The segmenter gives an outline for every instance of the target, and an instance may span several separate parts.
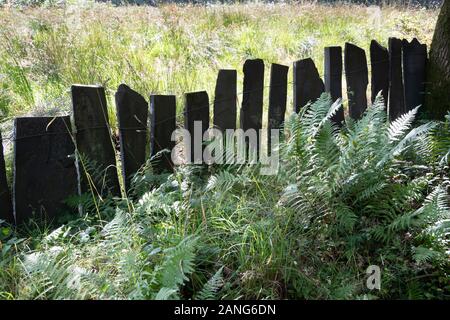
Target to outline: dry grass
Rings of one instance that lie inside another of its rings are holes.
[[[237,68],[239,82],[238,91],[242,90],[242,66],[245,59],[258,57],[265,60],[267,85],[270,63],[274,62],[290,65],[297,59],[311,57],[315,60],[319,70],[323,69],[323,47],[331,45],[343,45],[347,41],[367,49],[372,38],[386,45],[389,36],[409,38],[417,37],[421,42],[430,43],[437,14],[436,10],[416,9],[400,7],[368,7],[357,5],[279,4],[273,5],[261,4],[198,6],[165,5],[158,8],[129,6],[121,7],[88,3],[56,8],[0,9],[0,120],[25,113],[42,114],[53,114],[67,111],[70,103],[68,90],[71,83],[100,84],[106,86],[111,108],[113,92],[121,82],[127,83],[148,98],[150,93],[172,93],[178,96],[178,103],[181,108],[183,93],[196,90],[207,90],[212,101],[217,70],[221,68]]]

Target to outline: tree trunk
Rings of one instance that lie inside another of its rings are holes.
[[[427,91],[427,97],[425,107],[425,112],[427,117],[433,119],[443,119],[446,114],[450,111],[450,0],[444,0],[441,9],[436,26],[430,50],[430,55],[428,68]]]

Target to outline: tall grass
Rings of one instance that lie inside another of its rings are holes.
[[[68,200],[74,211],[82,203],[87,215],[75,219],[71,217],[57,230],[33,225],[25,238],[0,222],[0,298],[51,299],[75,298],[80,299],[268,298],[351,299],[388,298],[448,298],[448,217],[448,140],[435,133],[448,129],[448,121],[428,136],[432,123],[415,130],[410,128],[414,113],[407,115],[403,122],[388,126],[382,104],[378,101],[359,122],[348,121],[343,128],[335,128],[329,120],[330,100],[324,96],[320,101],[286,122],[287,140],[282,145],[282,163],[277,177],[260,176],[256,166],[228,167],[211,167],[208,173],[193,166],[181,166],[172,174],[154,175],[149,162],[134,179],[134,193],[127,199],[104,198],[100,203],[90,194]],[[1,9],[0,22],[4,46],[0,46],[0,66],[1,80],[0,103],[2,119],[26,113],[67,113],[70,102],[67,90],[72,83],[99,83],[106,86],[111,116],[113,112],[113,94],[119,83],[125,82],[147,97],[151,93],[174,93],[180,97],[184,92],[205,89],[212,94],[218,68],[236,68],[240,73],[244,59],[257,57],[269,62],[289,64],[298,58],[313,57],[321,71],[323,47],[350,41],[366,49],[373,38],[385,44],[389,36],[414,37],[429,44],[436,11],[388,7],[381,9],[352,5],[327,6],[314,4],[288,5],[177,6],[166,5],[159,8],[129,7],[87,4],[55,8]],[[370,264],[383,265],[383,290],[370,293],[365,286],[364,270]]]
[[[448,127],[448,123],[427,123],[416,128],[411,127],[417,108],[391,124],[387,123],[383,102],[379,98],[358,123],[349,119],[342,128],[330,123],[330,100],[325,94],[319,101],[286,120],[286,139],[280,146],[281,160],[279,173],[274,176],[261,175],[257,165],[214,166],[208,171],[195,166],[182,166],[170,174],[154,176],[150,162],[133,179],[133,191],[129,199],[106,199],[97,207],[88,196],[81,199],[87,212],[85,217],[70,220],[56,230],[33,229],[32,237],[20,242],[7,226],[1,224],[0,243],[6,243],[0,255],[0,297],[14,299],[193,299],[197,298],[248,299],[374,299],[378,298],[413,299],[448,298],[450,293],[448,267],[450,217],[448,161],[448,132],[442,140],[439,131]],[[378,265],[382,271],[381,290],[370,290],[366,286],[366,270],[369,265]]]
[[[370,7],[346,4],[332,5],[308,4],[250,4],[191,6],[163,5],[157,8],[128,6],[122,7],[84,2],[61,7],[25,8],[20,10],[6,7],[0,9],[0,117],[4,118],[31,112],[56,113],[67,110],[70,104],[68,89],[72,83],[103,84],[107,89],[109,108],[114,111],[113,93],[121,82],[125,82],[146,97],[153,93],[172,93],[181,98],[183,93],[196,90],[207,90],[212,100],[218,68],[234,68],[238,70],[238,88],[242,88],[242,65],[246,58],[263,58],[266,63],[266,81],[268,85],[269,63],[274,62],[290,65],[294,60],[312,56],[321,72],[323,68],[323,47],[331,45],[343,45],[347,40],[367,49],[372,38],[386,45],[389,35],[408,38],[417,37],[424,43],[430,43],[437,11],[402,7]],[[292,90],[288,90],[290,102]],[[179,108],[183,99],[178,99]]]

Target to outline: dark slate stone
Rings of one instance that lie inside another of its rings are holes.
[[[219,70],[218,76],[215,89],[214,106],[214,126],[222,130],[231,129],[236,129],[237,105],[237,74],[236,70]]]
[[[330,93],[333,103],[337,100],[342,98],[342,72],[343,68],[342,55],[342,49],[339,45],[335,47],[325,47],[324,52],[324,73],[325,91]],[[338,124],[342,124],[344,120],[344,109],[341,107],[332,118],[332,122],[333,121]]]
[[[199,146],[199,143],[203,141],[203,135],[209,127],[209,100],[208,95],[206,91],[201,91],[199,92],[185,93],[184,127],[190,132],[191,136],[191,151],[190,158],[191,162],[199,164],[203,162],[203,154],[204,146],[202,142]],[[194,144],[194,122],[201,121],[201,137],[198,138],[197,144]],[[198,154],[199,157],[194,157],[194,150],[197,148],[201,148],[201,154],[202,155]]]
[[[370,46],[371,68],[371,101],[374,102],[377,95],[380,91],[386,106],[388,101],[389,83],[389,54],[387,49],[374,40],[372,40]]]
[[[2,136],[0,131],[0,219],[4,220],[11,223],[13,222],[13,215],[11,199],[10,193],[7,182],[5,164],[3,150]]]
[[[259,130],[262,129],[263,100],[264,90],[264,62],[260,59],[256,59],[252,60],[246,60],[243,69],[244,76],[243,91],[243,98],[240,113],[240,118],[241,128],[245,131],[249,129],[254,129],[257,133],[257,146],[247,145],[247,152],[250,150],[256,151],[256,155],[258,155],[260,142]]]
[[[360,119],[367,107],[367,96],[368,74],[366,55],[364,50],[350,43],[346,43],[344,51],[344,64],[347,86],[347,90],[349,110],[349,116],[354,119]]]
[[[171,140],[172,133],[176,130],[176,97],[173,95],[150,95],[150,102],[151,137],[150,148],[150,152],[152,157],[156,155],[159,152],[166,149],[170,151],[174,148],[175,142]],[[162,155],[161,159],[156,163],[154,168],[157,172],[170,171],[173,169],[173,163],[171,159],[171,152],[167,152]]]
[[[268,149],[270,153],[271,138],[270,135],[271,129],[280,129],[285,119],[286,106],[287,96],[287,80],[289,67],[284,65],[276,64],[271,64],[270,84],[269,99],[268,122]]]
[[[390,63],[389,71],[390,83],[389,92],[388,115],[390,121],[394,120],[399,116],[405,113],[404,95],[404,91],[402,69],[402,40],[395,38],[389,38],[388,46],[389,52],[389,65]]]
[[[426,74],[427,50],[426,44],[422,44],[415,38],[410,42],[404,40],[402,41],[403,63],[403,72],[405,96],[405,109],[408,111],[420,105],[423,105],[424,101]]]
[[[76,132],[76,143],[78,151],[88,163],[83,163],[79,162],[77,166],[79,177],[79,193],[93,192],[104,196],[109,193],[115,196],[120,196],[120,189],[117,172],[115,153],[115,148],[109,126],[109,121],[104,87],[94,86],[73,85],[71,89],[72,93],[72,97],[74,124]],[[89,172],[90,175],[96,177],[95,182],[95,189],[92,190],[85,174],[85,168],[90,164],[95,167],[95,172]]]
[[[75,164],[75,148],[71,134],[70,116],[64,117],[48,117],[16,118],[14,125],[15,134],[14,151],[14,170],[13,193],[14,213],[16,221],[19,224],[33,217],[50,221],[67,210],[64,201],[77,193],[77,176]]]
[[[271,66],[270,83],[269,99],[268,124],[268,129],[279,129],[284,121],[285,117],[286,106],[287,96],[287,79],[289,67],[287,66],[273,63]]]
[[[125,184],[126,191],[129,191],[131,184],[131,179],[136,172],[143,166],[146,160],[147,133],[148,131],[147,123],[148,117],[148,103],[141,95],[124,84],[120,84],[115,95],[118,122],[119,126],[119,134],[123,177]]]
[[[256,59],[252,60],[246,60],[243,69],[244,74],[243,93],[243,99],[240,113],[241,129],[246,130],[251,128],[258,130],[262,128],[263,97],[264,91],[264,62],[260,59]]]
[[[298,113],[302,107],[306,106],[309,102],[313,102],[318,99],[325,89],[324,84],[312,59],[308,58],[294,62],[293,71],[293,95],[294,111]]]

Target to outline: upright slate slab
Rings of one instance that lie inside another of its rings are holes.
[[[389,73],[390,81],[389,92],[388,115],[390,121],[395,120],[399,116],[406,112],[404,100],[404,88],[403,84],[402,63],[402,40],[395,38],[389,38],[388,44],[389,56]]]
[[[402,43],[403,65],[403,73],[405,96],[405,111],[408,111],[424,103],[424,99],[426,75],[427,49],[426,44],[422,44],[415,38],[410,42],[403,40]]]
[[[70,132],[71,128],[69,115],[64,117],[44,117],[16,118],[14,124],[15,135],[14,146],[14,168],[13,191],[14,214],[17,224],[25,222],[32,217],[51,221],[67,209],[63,201],[77,193],[77,176],[75,164],[75,147]]]
[[[5,163],[4,159],[2,138],[1,131],[0,134],[0,219],[13,223],[13,215],[11,199],[10,193],[7,182],[6,173]]]
[[[105,195],[109,193],[116,196],[120,196],[120,188],[118,180],[115,155],[115,151],[109,126],[109,121],[104,87],[98,86],[93,86],[73,85],[71,89],[72,93],[73,114],[77,149],[82,158],[78,157],[78,163],[77,168],[79,176],[79,193],[92,192],[95,194]],[[94,184],[95,188],[92,190],[85,174],[85,169],[89,168],[88,164],[94,165],[96,171],[88,173],[95,178]]]
[[[367,96],[368,74],[366,55],[364,50],[350,43],[346,43],[344,51],[344,64],[347,86],[347,90],[349,110],[349,116],[354,119],[360,119],[367,107]]]
[[[252,129],[260,130],[262,127],[263,99],[264,87],[264,62],[260,59],[255,59],[253,60],[246,60],[243,69],[244,76],[243,89],[243,98],[240,113],[240,117],[241,127],[243,130]]]
[[[146,101],[141,95],[124,84],[120,84],[115,95],[117,114],[117,118],[119,126],[120,149],[121,153],[122,169],[122,173],[125,184],[126,192],[131,188],[131,179],[136,172],[144,165],[146,158],[147,135],[148,105]]]
[[[312,59],[308,58],[294,62],[293,69],[293,96],[294,110],[297,114],[303,106],[304,107],[308,102],[313,102],[318,99],[325,89],[324,84]]]
[[[269,99],[268,122],[268,149],[270,152],[270,147],[271,139],[270,135],[271,129],[280,129],[283,122],[284,122],[285,118],[287,95],[287,80],[289,67],[284,65],[276,64],[271,64],[270,84]]]
[[[151,123],[150,126],[151,130],[150,147],[150,153],[152,158],[154,156],[159,152],[166,149],[170,151],[174,148],[175,142],[171,140],[172,133],[176,130],[176,97],[173,95],[150,95],[150,119]],[[169,171],[173,170],[173,163],[171,159],[171,152],[164,152],[153,168],[158,172]]]
[[[203,162],[203,153],[204,149],[203,140],[203,135],[209,127],[209,99],[206,91],[201,91],[199,92],[185,93],[184,127],[191,133],[190,162],[200,164]],[[200,130],[195,133],[194,124],[199,121],[201,122]],[[196,148],[199,152],[195,155]]]
[[[374,102],[377,95],[380,91],[386,106],[388,102],[389,82],[389,53],[387,49],[374,40],[372,40],[370,47],[371,69],[371,101]]]
[[[236,70],[219,70],[215,89],[214,106],[214,126],[219,129],[223,130],[236,128],[237,106],[237,74]]]
[[[342,55],[342,49],[339,45],[334,47],[325,47],[324,52],[324,73],[325,91],[330,93],[333,103],[337,100],[342,98],[342,72],[343,68]],[[344,109],[341,107],[332,118],[333,121],[341,125],[344,120]]]
[[[243,91],[243,98],[240,113],[240,117],[241,129],[245,130],[252,129],[256,130],[257,136],[257,145],[248,145],[249,150],[255,150],[257,155],[259,154],[260,138],[259,131],[262,127],[263,101],[264,87],[264,62],[260,59],[256,59],[252,60],[246,60],[243,69],[244,76]]]

